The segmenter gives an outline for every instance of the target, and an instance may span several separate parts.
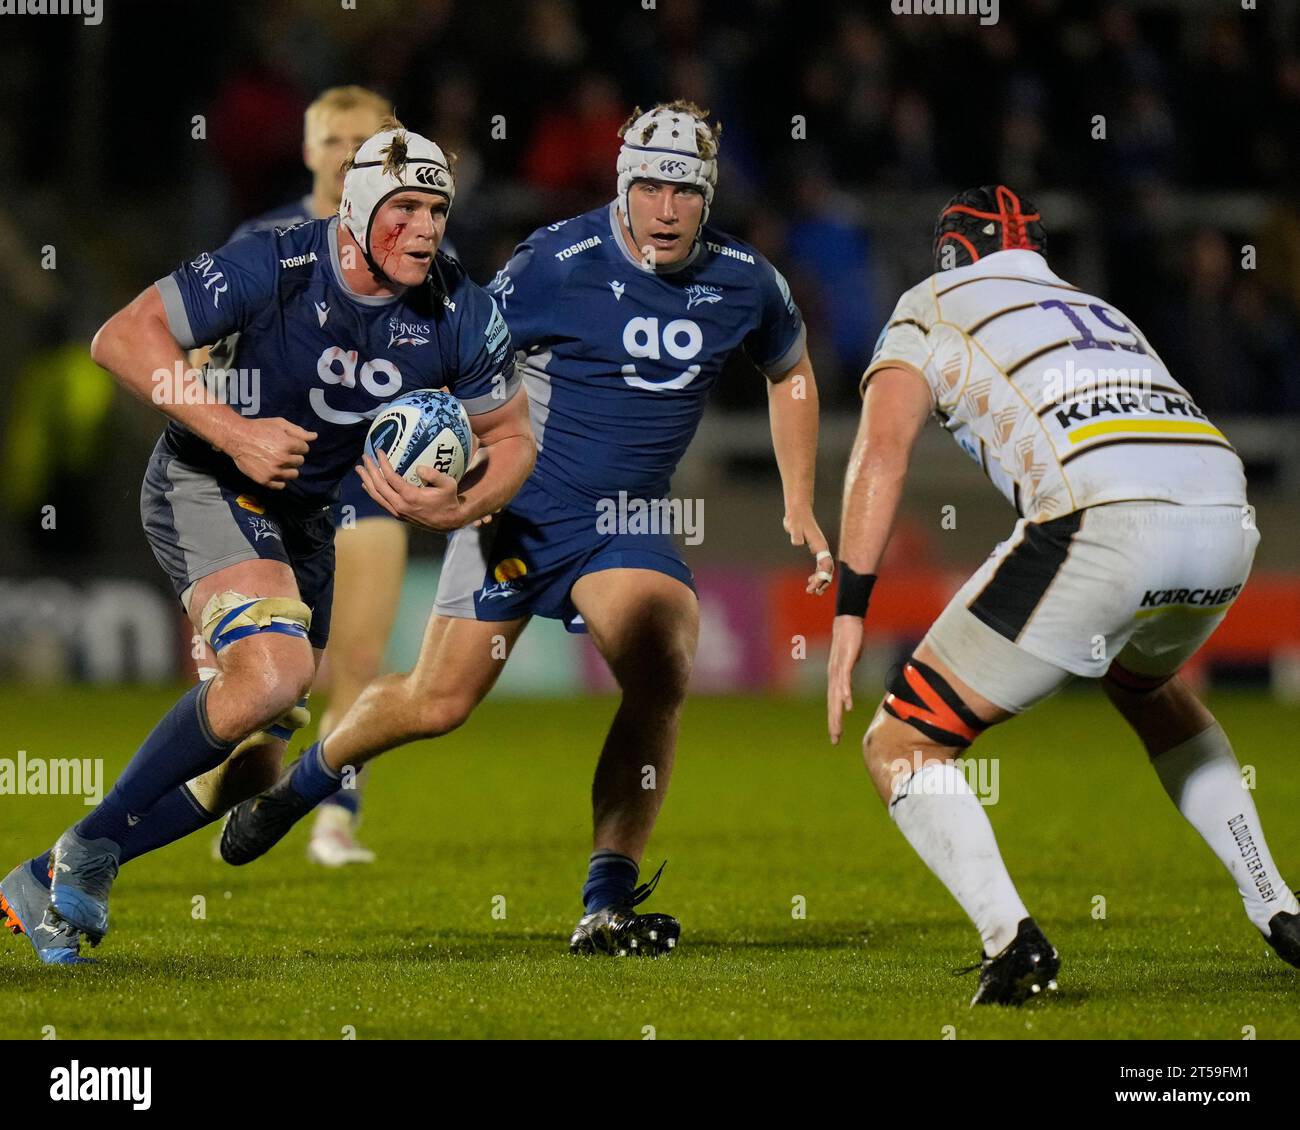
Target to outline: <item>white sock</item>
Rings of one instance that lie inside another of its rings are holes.
[[[926,764],[899,787],[889,808],[892,819],[920,857],[956,899],[978,929],[987,955],[996,955],[1014,939],[1019,922],[1029,916],[1004,865],[987,815],[961,772],[950,762]]]
[[[1268,921],[1279,912],[1295,913],[1300,911],[1300,904],[1278,871],[1269,852],[1250,791],[1243,786],[1241,769],[1223,728],[1217,722],[1202,733],[1152,759],[1152,764],[1165,790],[1186,819],[1199,832],[1230,873],[1243,900],[1248,917],[1266,936],[1269,932]]]

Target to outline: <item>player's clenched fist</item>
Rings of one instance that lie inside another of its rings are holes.
[[[287,482],[297,478],[311,443],[318,435],[280,417],[264,419],[246,419],[226,447],[226,452],[234,461],[239,470],[259,485],[274,490],[283,489]]]

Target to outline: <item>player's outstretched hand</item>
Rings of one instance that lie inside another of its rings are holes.
[[[433,468],[420,467],[418,471],[426,486],[418,487],[407,482],[394,472],[385,454],[381,450],[378,463],[368,455],[363,456],[363,465],[357,468],[367,493],[389,513],[395,517],[438,532],[448,532],[465,525],[468,517],[461,502],[457,480]]]
[[[297,478],[311,443],[318,435],[280,417],[247,420],[224,447],[241,472],[260,486],[273,490],[283,490],[287,482]]]
[[[787,512],[782,525],[790,537],[792,546],[806,545],[815,558],[815,572],[808,578],[806,593],[820,596],[826,592],[834,579],[834,559],[828,545],[828,540],[822,532],[810,508],[797,511]]]
[[[838,744],[843,730],[843,712],[852,710],[852,675],[861,653],[865,623],[859,616],[841,615],[834,618],[832,643],[828,665],[827,707],[828,731],[832,744]]]

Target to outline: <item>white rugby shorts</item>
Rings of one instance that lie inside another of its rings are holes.
[[[1004,710],[1020,713],[1057,690],[1073,676],[1100,678],[1116,659],[1125,670],[1144,677],[1174,674],[1211,636],[1246,583],[1259,539],[1250,508],[1238,506],[1190,506],[1159,502],[1121,502],[1095,506],[1046,522],[1021,521],[953,598],[926,635],[926,642],[959,679]]]

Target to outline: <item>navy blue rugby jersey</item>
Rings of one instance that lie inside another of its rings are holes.
[[[538,230],[526,239],[488,286],[508,322],[514,346],[519,351],[539,453],[533,480],[554,495],[583,506],[626,490],[630,497],[657,498],[667,494],[673,472],[697,430],[708,395],[730,353],[741,348],[769,376],[787,372],[800,358],[806,337],[802,317],[780,272],[752,247],[706,224],[688,258],[676,268],[648,272],[623,241],[614,203]]]
[[[213,343],[236,333],[225,386],[239,395],[238,411],[257,418],[281,417],[317,433],[298,478],[276,493],[278,502],[318,506],[334,500],[340,479],[358,462],[369,421],[397,396],[420,389],[448,387],[472,417],[502,407],[519,387],[508,328],[492,296],[470,280],[456,260],[438,253],[425,284],[388,297],[359,295],[346,286],[339,261],[338,220],[333,218],[252,233],[213,252],[204,252],[157,283],[172,332],[183,349]],[[180,460],[206,470],[228,484],[254,489],[229,458],[173,420],[166,428],[163,440]]]

